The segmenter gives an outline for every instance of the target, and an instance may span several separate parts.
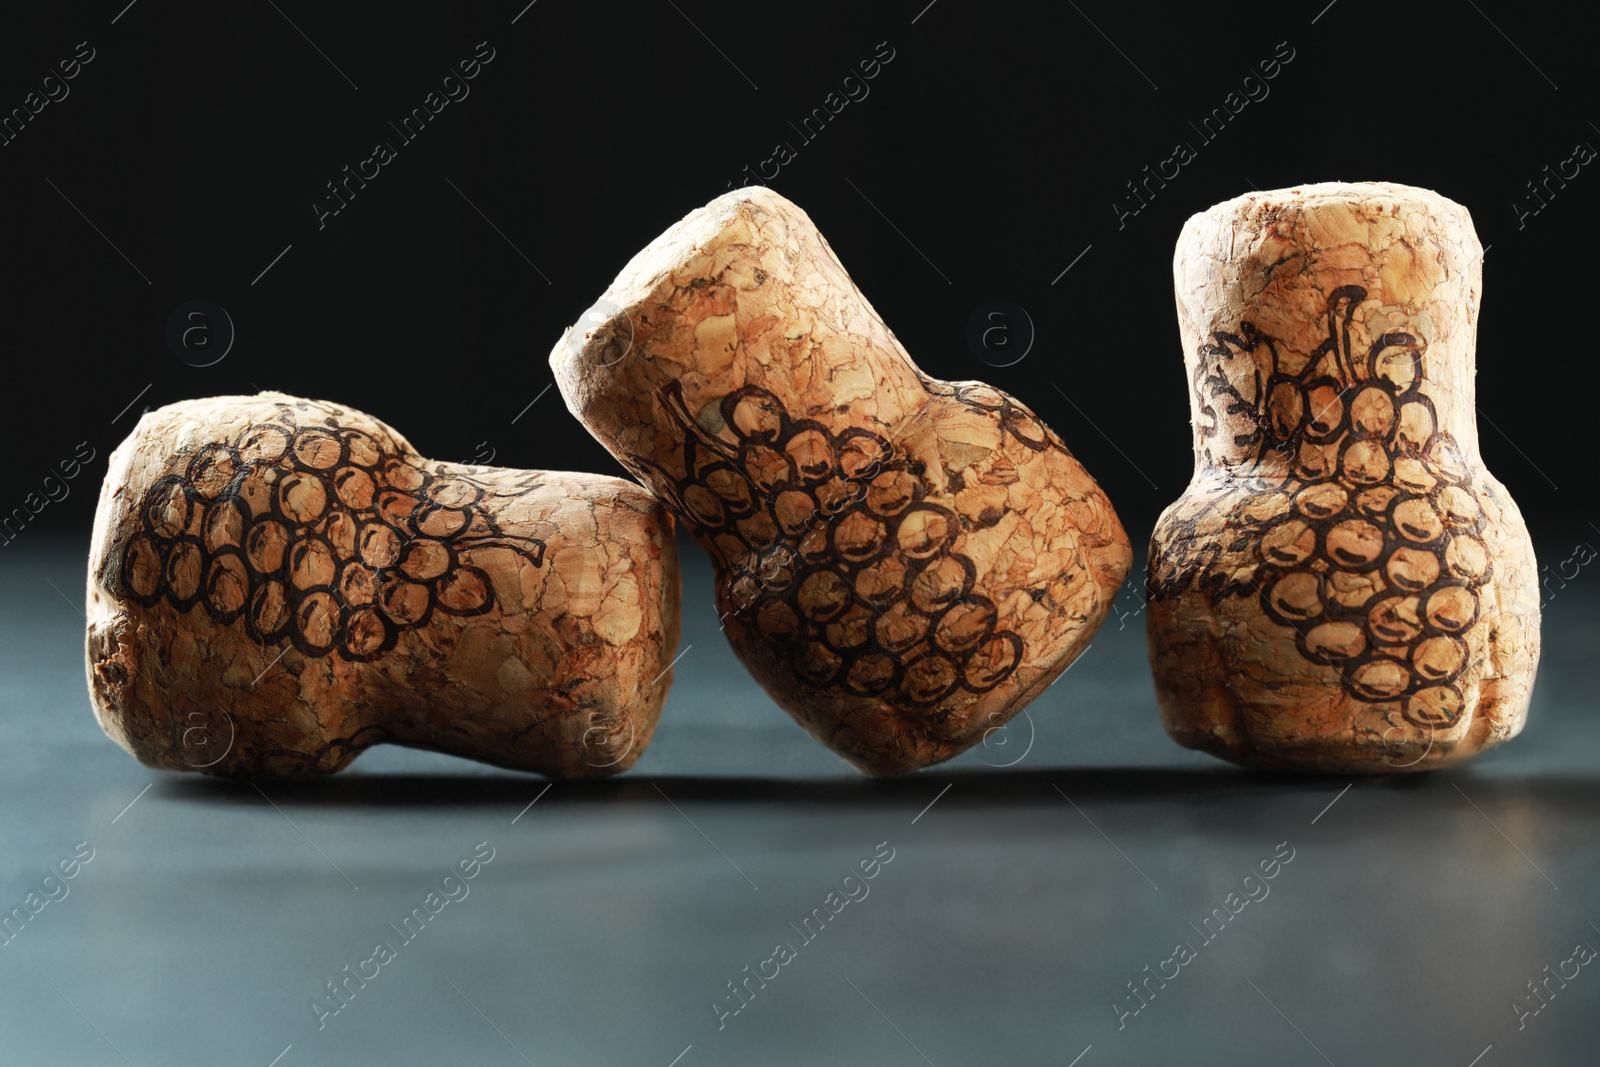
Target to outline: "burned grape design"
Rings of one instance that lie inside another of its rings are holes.
[[[928,708],[961,691],[981,695],[1008,678],[1024,657],[1024,639],[1001,625],[995,601],[973,590],[978,576],[973,559],[953,549],[965,520],[933,498],[921,468],[886,436],[858,427],[835,432],[817,420],[792,418],[779,396],[748,385],[721,398],[718,409],[725,432],[710,434],[688,413],[676,382],[663,392],[664,408],[685,433],[680,477],[634,455],[638,469],[648,468],[696,533],[724,561],[725,625],[731,618],[750,627],[787,655],[795,675],[816,689],[837,689],[857,697],[878,697],[900,707]],[[945,396],[986,412],[1028,449],[1064,448],[1049,430],[1017,403],[986,387],[946,387]]]
[[[1433,403],[1421,389],[1425,376],[1422,342],[1408,332],[1390,331],[1363,345],[1353,344],[1351,318],[1367,291],[1351,285],[1334,292],[1327,314],[1328,337],[1307,358],[1280,352],[1275,342],[1245,323],[1237,334],[1217,332],[1202,349],[1194,384],[1199,410],[1201,461],[1216,469],[1240,468],[1226,486],[1229,514],[1219,525],[1235,539],[1228,543],[1196,537],[1197,519],[1212,519],[1218,503],[1159,528],[1150,570],[1152,594],[1169,598],[1195,587],[1215,604],[1230,596],[1256,596],[1269,620],[1293,630],[1300,655],[1335,669],[1346,692],[1360,701],[1395,708],[1414,726],[1435,727],[1458,722],[1465,704],[1459,680],[1472,659],[1466,637],[1480,617],[1479,591],[1491,578],[1490,556],[1483,538],[1486,522],[1465,457],[1450,434],[1439,430]],[[1282,463],[1283,473],[1262,477],[1258,472]]]
[[[434,612],[463,616],[482,614],[494,607],[494,590],[486,572],[470,562],[475,551],[493,548],[515,551],[535,567],[542,564],[545,544],[536,539],[506,536],[482,504],[490,496],[519,495],[538,486],[537,474],[508,485],[429,467],[378,424],[354,429],[346,413],[326,405],[280,404],[278,416],[241,430],[231,441],[208,444],[190,456],[182,474],[168,474],[149,488],[138,510],[138,526],[122,553],[121,578],[128,596],[147,608],[164,600],[181,613],[200,606],[219,624],[241,623],[254,642],[268,646],[286,638],[303,654],[366,661],[391,649],[402,632],[427,625]]]

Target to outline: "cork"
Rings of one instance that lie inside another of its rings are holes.
[[[254,778],[310,778],[338,771],[371,745],[391,742],[565,779],[616,774],[635,762],[650,740],[669,686],[679,629],[677,561],[671,517],[649,494],[627,481],[593,475],[469,466],[423,459],[396,430],[350,407],[275,393],[185,401],[148,413],[111,457],[95,520],[88,579],[88,681],[96,714],[105,732],[148,766]]]
[[[1002,725],[1068,667],[1106,615],[1131,562],[1130,545],[1107,498],[1054,432],[1020,401],[981,382],[942,382],[922,372],[855,285],[805,212],[767,188],[731,191],[685,217],[634,257],[580,324],[568,330],[549,357],[567,406],[615,456],[672,508],[714,562],[716,606],[735,653],[776,702],[817,739],[870,775],[891,777],[951,758]]]
[[[1178,742],[1242,764],[1343,773],[1424,770],[1458,761],[1516,735],[1525,721],[1539,651],[1539,599],[1534,554],[1522,517],[1507,490],[1485,469],[1478,447],[1474,382],[1483,252],[1466,209],[1432,191],[1387,183],[1330,183],[1244,195],[1189,218],[1173,259],[1178,318],[1190,388],[1196,471],[1184,494],[1159,519],[1150,548],[1150,653],[1163,722]]]

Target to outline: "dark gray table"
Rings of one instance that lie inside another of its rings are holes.
[[[1600,946],[1600,874],[1595,842],[1600,719],[1589,713],[1599,679],[1600,593],[1575,582],[1547,608],[1544,658],[1531,725],[1520,739],[1457,771],[1369,780],[1251,775],[1173,746],[1160,730],[1144,660],[1142,617],[1110,622],[1078,664],[989,746],[903,782],[870,783],[806,738],[740,669],[717,629],[702,555],[686,549],[685,653],[656,743],[627,777],[594,786],[557,785],[427,753],[377,748],[336,779],[311,787],[253,787],[145,770],[100,733],[87,703],[81,655],[82,545],[54,549],[44,535],[0,553],[0,656],[0,907],[41,906],[0,951],[0,1064],[635,1064],[1111,1065],[1397,1064],[1451,1067],[1596,1063],[1600,964],[1567,963],[1579,941]],[[1530,981],[1577,968],[1537,1015],[1515,1013]],[[728,983],[776,971],[738,1013]],[[1281,846],[1292,858],[1269,883],[1245,878]],[[442,882],[458,861],[493,851],[470,882]],[[1206,928],[1204,919],[1246,890],[1262,898]],[[860,861],[893,853],[870,882],[844,881]],[[339,1005],[325,985],[365,970]],[[75,878],[43,881],[64,860]],[[383,941],[393,958],[368,964]]]

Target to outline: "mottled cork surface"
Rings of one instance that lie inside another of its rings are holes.
[[[370,745],[386,742],[444,751],[507,767],[573,778],[612,774],[629,766],[650,742],[668,688],[678,633],[678,576],[671,518],[650,495],[629,482],[594,475],[468,466],[425,460],[395,430],[349,407],[272,393],[181,402],[147,414],[111,457],[96,516],[88,580],[88,680],[96,714],[109,735],[150,766],[238,776],[309,777],[337,771]]]
[[[1458,760],[1514,736],[1524,723],[1539,650],[1539,597],[1532,545],[1517,506],[1479,456],[1474,403],[1475,345],[1481,294],[1482,250],[1466,209],[1434,192],[1400,185],[1331,183],[1244,195],[1193,216],[1184,227],[1173,259],[1178,316],[1191,394],[1197,468],[1186,493],[1163,513],[1151,541],[1149,636],[1162,720],[1177,741],[1241,763],[1341,772],[1419,770]]]
[[[1018,400],[979,382],[941,382],[922,373],[855,285],[804,211],[767,188],[750,188],[726,194],[677,223],[629,262],[586,319],[557,344],[550,361],[569,408],[636,476],[668,503],[714,560],[718,609],[733,649],[776,702],[818,739],[868,773],[893,776],[952,757],[1006,721],[1072,662],[1104,618],[1131,562],[1129,543],[1108,500],[1055,434]]]

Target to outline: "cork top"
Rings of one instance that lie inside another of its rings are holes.
[[[840,429],[861,418],[891,428],[922,409],[929,397],[916,365],[843,268],[832,249],[804,210],[768,188],[753,187],[730,191],[685,216],[632,258],[597,302],[555,345],[549,362],[570,411],[591,426],[622,434],[625,451],[659,462],[677,462],[678,440],[658,431],[668,406],[721,431],[723,397],[742,389],[761,389],[789,412]]]
[[[1174,259],[1175,292],[1185,356],[1190,366],[1198,461],[1233,466],[1248,459],[1263,442],[1277,457],[1286,454],[1287,439],[1317,427],[1302,425],[1299,396],[1322,382],[1335,393],[1382,379],[1409,395],[1420,391],[1436,410],[1438,426],[1470,451],[1476,439],[1473,392],[1475,338],[1480,297],[1483,252],[1466,208],[1430,190],[1390,182],[1314,184],[1242,195],[1192,216],[1181,230]],[[1217,417],[1229,424],[1223,434],[1212,416],[1219,411],[1207,396],[1218,388],[1235,395]]]
[[[1360,285],[1369,300],[1380,300],[1397,312],[1438,314],[1448,307],[1463,327],[1475,321],[1481,282],[1482,249],[1466,208],[1430,190],[1391,183],[1322,183],[1241,195],[1190,217],[1181,232],[1174,261],[1175,285],[1180,303],[1225,304],[1240,310],[1282,318],[1316,319],[1338,289]],[[1448,291],[1445,306],[1436,301],[1441,286]]]

